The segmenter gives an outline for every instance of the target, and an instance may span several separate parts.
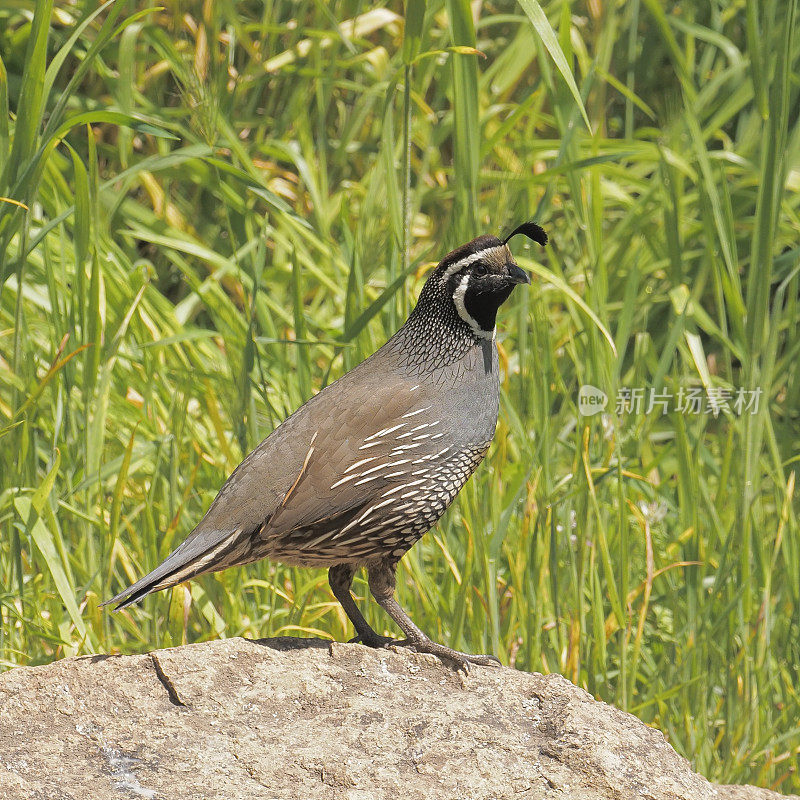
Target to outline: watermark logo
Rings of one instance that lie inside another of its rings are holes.
[[[587,384],[580,387],[578,395],[578,405],[579,411],[582,416],[591,416],[603,411],[608,403],[608,398],[607,394],[597,387]]]
[[[748,414],[757,414],[763,390],[759,387],[754,389],[709,387],[678,387],[677,391],[666,389],[657,391],[653,388],[623,386],[619,388],[613,405],[616,415],[657,413],[663,415],[672,412],[687,414],[709,414],[717,417],[722,412],[737,416]],[[578,394],[578,409],[582,416],[592,416],[604,410],[608,402],[608,396],[600,389],[591,385],[581,385]]]

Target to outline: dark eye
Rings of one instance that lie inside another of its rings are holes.
[[[473,268],[473,274],[476,276],[481,277],[486,275],[488,271],[486,266],[482,263],[478,262]]]

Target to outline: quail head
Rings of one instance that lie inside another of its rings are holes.
[[[107,602],[123,608],[150,593],[173,586],[192,577],[265,558],[295,565],[329,568],[330,587],[355,627],[356,640],[373,647],[401,644],[465,665],[499,663],[493,656],[464,654],[430,640],[414,623],[394,598],[396,566],[403,555],[436,523],[484,457],[495,432],[499,401],[498,357],[495,341],[495,314],[517,284],[531,283],[506,246],[512,235],[523,234],[544,246],[548,237],[538,225],[528,221],[504,239],[485,234],[449,253],[430,274],[407,321],[382,348],[301,406],[254,449],[232,473],[196,528],[157,568]],[[367,568],[370,593],[407,637],[401,643],[378,634],[366,622],[349,591],[354,574],[361,565]]]

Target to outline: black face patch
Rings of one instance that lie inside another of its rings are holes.
[[[506,301],[516,284],[522,281],[521,276],[526,277],[503,247],[487,251],[487,258],[476,258],[451,276],[449,286],[458,315],[479,335],[490,337],[494,329],[497,311],[502,303]]]
[[[494,330],[496,322],[496,315],[499,308],[508,298],[513,290],[514,284],[499,280],[485,281],[470,279],[464,294],[464,306],[468,315],[472,318],[483,331],[490,332]]]

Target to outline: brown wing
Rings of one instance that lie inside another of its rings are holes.
[[[370,503],[373,498],[391,484],[401,482],[410,472],[411,459],[396,450],[397,436],[417,422],[416,418],[403,416],[426,407],[419,388],[398,378],[368,386],[356,406],[347,407],[342,405],[335,393],[311,407],[303,427],[308,444],[295,478],[270,516],[266,518],[259,534],[261,538],[282,537],[290,531],[336,529],[342,526],[352,514]]]

